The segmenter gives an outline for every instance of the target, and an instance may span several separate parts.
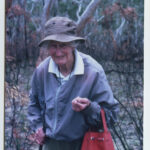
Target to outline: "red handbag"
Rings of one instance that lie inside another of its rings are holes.
[[[86,132],[86,133],[84,137],[82,145],[81,150],[114,150],[114,147],[112,139],[111,134],[108,130],[105,117],[105,113],[103,109],[101,109],[101,114],[102,120],[104,131],[102,132],[98,132],[90,131]]]

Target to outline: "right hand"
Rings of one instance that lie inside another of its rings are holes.
[[[91,104],[89,103],[91,103],[89,99],[85,98],[77,97],[76,98],[72,100],[72,109],[77,112],[79,112],[83,110]]]
[[[40,128],[36,131],[35,136],[35,140],[38,144],[43,145],[44,144],[45,134],[43,130],[43,128]]]

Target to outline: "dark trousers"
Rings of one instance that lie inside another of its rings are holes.
[[[73,141],[71,142],[63,141],[59,141],[51,139],[46,139],[45,144],[43,146],[42,150],[81,150],[82,140],[83,139]]]

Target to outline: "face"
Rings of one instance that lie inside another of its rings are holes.
[[[67,43],[55,42],[50,42],[48,48],[49,53],[52,58],[54,61],[58,66],[65,65],[71,62],[73,58],[73,51],[74,49],[72,45],[71,47],[71,43]]]

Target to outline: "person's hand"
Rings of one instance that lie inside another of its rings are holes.
[[[43,128],[40,128],[36,131],[35,136],[34,138],[37,143],[41,145],[44,143],[45,135],[44,130],[43,132]]]
[[[90,105],[91,102],[86,98],[76,97],[78,98],[73,99],[72,102],[72,109],[75,111],[79,112],[83,110]]]

